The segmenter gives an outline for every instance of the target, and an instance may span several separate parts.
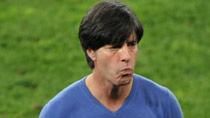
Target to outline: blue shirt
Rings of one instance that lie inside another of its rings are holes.
[[[90,92],[87,87],[85,83],[85,78],[82,79],[69,86],[62,91],[58,94],[51,100],[45,106],[42,110],[39,117],[42,118],[182,118],[182,112],[179,104],[173,93],[164,87],[157,84],[150,80],[138,75],[134,74],[134,79],[132,88],[130,93],[124,103],[117,111],[113,112],[108,109],[99,102]]]

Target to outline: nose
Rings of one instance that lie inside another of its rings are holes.
[[[130,61],[131,57],[130,51],[128,46],[129,45],[125,44],[121,47],[120,51],[121,53],[121,61],[124,62],[128,63]]]

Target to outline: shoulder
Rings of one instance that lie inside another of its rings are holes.
[[[175,96],[169,89],[158,84],[153,81],[146,78],[142,76],[134,74],[134,78],[137,82],[137,85],[139,89],[138,94],[141,95],[145,103],[146,104],[150,107],[153,108],[160,107],[161,105],[161,109],[166,113],[163,114],[167,116],[164,117],[175,118],[182,118],[182,113],[181,108],[178,102],[178,101]]]
[[[83,79],[82,79],[70,85],[64,89],[53,98],[45,105],[40,114],[40,118],[44,118],[57,117],[62,117],[60,116],[56,116],[61,114],[65,115],[65,113],[61,113],[61,112],[65,112],[67,108],[69,110],[74,109],[75,104],[82,92],[82,85]]]
[[[165,87],[164,87],[161,85],[147,78],[140,75],[134,74],[134,78],[136,81],[138,86],[142,89],[148,92],[154,92],[154,93],[158,92],[158,94],[165,94],[167,95],[170,90]]]
[[[171,96],[175,97],[171,91],[167,88],[147,78],[136,74],[135,73],[134,78],[137,83],[138,88],[139,92],[141,92],[143,95],[144,96],[148,99],[146,100],[151,99],[153,101],[157,101],[155,100],[160,99],[162,101],[167,101],[170,97],[171,99]]]

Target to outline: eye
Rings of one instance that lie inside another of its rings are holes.
[[[126,45],[131,46],[135,46],[137,43],[137,41],[131,41],[126,43],[128,44]]]
[[[117,46],[113,46],[110,48],[114,49],[118,49],[122,47],[123,46],[118,45]]]
[[[123,46],[119,44],[115,45],[111,45],[110,44],[109,49],[119,49]]]
[[[120,46],[107,46],[107,50],[108,48],[109,50],[114,51],[121,48]]]
[[[115,52],[119,49],[121,48],[114,47],[110,47],[109,50],[109,51],[114,52]]]

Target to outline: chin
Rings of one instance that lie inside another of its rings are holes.
[[[118,86],[125,86],[130,84],[130,80],[129,82],[120,83]]]
[[[122,79],[118,84],[118,86],[125,86],[130,84],[132,80],[132,77],[125,77],[127,78],[122,78]]]

